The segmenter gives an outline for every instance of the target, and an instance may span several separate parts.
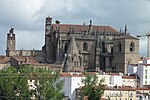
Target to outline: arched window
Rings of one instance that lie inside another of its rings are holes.
[[[67,53],[68,46],[66,42],[64,49],[64,53]]]
[[[120,42],[118,43],[119,47],[119,52],[123,51],[122,50],[122,46]]]
[[[130,52],[134,52],[135,48],[135,46],[134,42],[131,42],[130,45]]]
[[[84,51],[88,50],[88,45],[85,41],[83,44],[83,49]]]

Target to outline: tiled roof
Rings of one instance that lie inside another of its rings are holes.
[[[119,90],[124,91],[135,91],[137,89],[129,86],[121,86],[123,87],[119,87],[115,88],[116,87],[113,88],[107,87],[106,90],[114,90],[119,91],[117,90],[121,91]]]
[[[2,57],[4,58],[0,59],[0,63],[5,64],[9,62],[10,61],[10,57]]]
[[[61,73],[61,76],[64,77],[81,77],[85,76],[85,74],[79,73]]]
[[[27,57],[23,56],[13,56],[12,58],[16,59],[18,61],[25,61]],[[38,63],[36,60],[31,57],[28,57],[28,59],[31,64]]]
[[[72,32],[76,32],[76,33],[80,32],[84,32],[89,30],[89,25],[79,25],[65,24],[52,24],[53,29],[56,30],[57,27],[59,27],[61,32],[70,32],[68,31]],[[98,32],[104,32],[104,30],[107,34],[107,32],[110,33],[117,33],[117,30],[116,30],[110,26],[99,26],[93,25],[91,30]]]
[[[134,75],[134,76],[123,75],[122,78],[129,79],[136,79],[138,77]]]
[[[150,90],[150,87],[143,87],[141,88],[136,88],[136,90]]]

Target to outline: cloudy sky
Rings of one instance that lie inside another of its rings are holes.
[[[45,18],[50,15],[53,19],[54,22],[57,18],[62,23],[79,24],[83,24],[84,22],[89,25],[89,20],[91,19],[93,23],[93,24],[100,25],[108,25],[113,27],[117,30],[120,30],[120,28],[124,29],[124,25],[127,24],[128,26],[128,32],[133,35],[135,36],[138,34],[147,34],[148,31],[150,31],[150,0],[0,0],[0,55],[4,55],[5,54],[6,46],[6,35],[12,25],[15,29],[17,43],[16,48],[19,49],[33,49],[33,48],[37,49],[41,49],[41,48],[44,44],[44,24]],[[142,37],[141,39],[140,37],[140,53],[142,56],[146,56],[146,47],[147,39],[146,37]]]

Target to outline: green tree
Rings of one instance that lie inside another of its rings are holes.
[[[19,70],[17,70],[13,67],[11,66],[0,71],[0,100],[17,100],[15,99],[24,100],[30,100],[31,97],[35,96],[36,100],[60,100],[64,98],[64,94],[62,90],[64,85],[64,84],[63,80],[60,80],[59,74],[61,73],[57,72],[54,72],[47,68],[48,69],[42,68],[35,68],[29,65],[23,65],[19,67]],[[36,88],[32,90],[29,90],[28,80],[35,80],[35,84]]]
[[[81,98],[83,98],[83,96],[88,96],[88,100],[100,100],[100,99],[104,93],[104,87],[105,89],[104,85],[101,84],[104,82],[104,79],[98,80],[98,76],[96,74],[86,73],[85,76],[86,77],[82,79],[82,82],[84,85],[81,91]]]
[[[13,67],[8,67],[10,68],[6,68],[0,71],[0,99],[3,100],[14,100],[18,99],[20,100],[24,100],[24,98],[29,99],[30,99],[30,95],[28,89],[27,81],[27,77],[22,75],[23,74],[18,73],[16,69]]]

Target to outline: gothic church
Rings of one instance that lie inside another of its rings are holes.
[[[15,42],[16,44],[14,30],[12,27],[11,29],[7,35],[7,46],[6,55],[9,56],[32,56],[33,58],[41,63],[60,64],[62,65],[63,71],[96,71],[100,70],[106,72],[120,72],[127,73],[127,65],[130,64],[135,64],[138,62],[139,58],[139,39],[136,39],[138,38],[132,36],[128,33],[126,27],[124,32],[119,32],[110,26],[104,26],[92,25],[91,19],[89,25],[84,25],[86,24],[81,25],[63,24],[62,24],[57,19],[54,24],[51,17],[47,17],[45,21],[45,44],[42,48],[42,50],[16,50],[15,47]]]

